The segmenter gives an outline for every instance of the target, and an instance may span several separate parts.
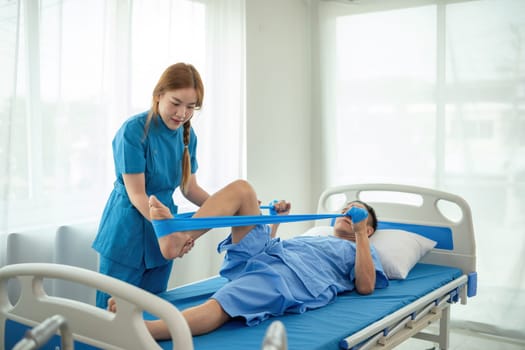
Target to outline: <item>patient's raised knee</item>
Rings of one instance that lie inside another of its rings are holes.
[[[246,200],[256,200],[257,196],[255,191],[253,187],[249,182],[245,180],[240,179],[231,183],[230,185],[235,192],[242,198]]]

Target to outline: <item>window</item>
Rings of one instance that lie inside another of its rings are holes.
[[[501,333],[524,332],[519,326],[522,315],[510,303],[525,303],[522,251],[510,248],[523,245],[525,241],[522,228],[525,224],[525,147],[525,66],[522,61],[525,44],[525,3],[517,0],[441,1],[398,1],[359,2],[349,5],[325,1],[321,7],[321,42],[323,82],[331,92],[324,102],[327,133],[325,137],[327,185],[331,186],[346,183],[390,182],[432,187],[459,194],[471,204],[476,227],[478,272],[482,277],[478,290],[479,295],[470,302],[474,305],[454,317],[474,321],[470,324],[494,324]]]
[[[111,190],[114,177],[111,141],[117,129],[129,116],[148,109],[151,102],[151,92],[162,71],[169,65],[179,61],[189,62],[195,65],[203,77],[206,91],[203,110],[193,124],[199,137],[199,181],[211,193],[231,178],[242,177],[244,167],[243,150],[244,48],[243,43],[243,1],[210,1],[170,0],[154,1],[56,0],[24,1],[0,0],[0,74],[2,78],[0,96],[1,129],[0,150],[1,175],[0,206],[1,219],[0,232],[11,231],[20,228],[98,219]],[[227,166],[213,173],[206,170],[219,168],[211,152],[228,154]],[[221,95],[222,89],[229,92],[227,98]],[[210,115],[222,115],[222,122]],[[232,55],[236,59],[224,60]],[[218,27],[216,23],[228,23]]]

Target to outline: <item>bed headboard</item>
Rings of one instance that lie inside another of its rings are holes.
[[[420,262],[458,267],[468,274],[476,271],[476,261],[475,240],[471,209],[467,202],[459,196],[454,194],[423,187],[395,184],[355,184],[329,188],[321,194],[318,205],[318,213],[336,212],[348,202],[357,199],[368,203],[375,209],[379,222],[378,229],[385,228],[398,228],[417,233],[438,242],[437,246],[428,253]]]

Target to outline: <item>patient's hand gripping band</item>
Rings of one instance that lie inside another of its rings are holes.
[[[272,200],[274,201],[270,202],[268,206],[260,206],[261,209],[268,209],[270,215],[276,215],[278,214],[276,210],[275,209],[275,204],[279,203],[278,202],[278,200]]]
[[[355,224],[363,220],[368,216],[368,212],[364,209],[357,207],[352,207],[346,214],[310,214],[288,215],[272,215],[242,216],[231,216],[209,217],[192,218],[185,214],[178,215],[171,219],[159,220],[151,220],[158,239],[174,232],[202,229],[208,229],[220,227],[230,227],[247,226],[261,224],[281,223],[290,222],[330,219],[345,216],[350,216]]]
[[[368,213],[365,209],[358,207],[351,207],[347,212],[345,215],[350,216],[352,220],[354,223],[358,223],[367,218],[368,217]]]

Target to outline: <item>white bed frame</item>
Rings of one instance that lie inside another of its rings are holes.
[[[30,328],[37,326],[55,315],[59,315],[65,319],[75,341],[104,349],[160,349],[145,327],[142,314],[146,311],[166,321],[173,339],[174,349],[193,350],[193,345],[188,326],[178,309],[171,304],[145,291],[113,278],[85,269],[71,266],[43,263],[30,263],[3,266],[0,270],[0,346],[4,345],[6,319],[26,325]],[[366,184],[336,187],[327,190],[320,196],[318,213],[336,212],[328,207],[333,196],[343,196],[344,201],[360,199],[370,203],[376,210],[379,220],[423,225],[446,226],[452,229],[454,246],[453,250],[434,249],[423,258],[422,262],[457,267],[463,270],[463,276],[343,340],[349,350],[359,345],[359,349],[391,349],[411,337],[437,342],[442,350],[448,349],[449,335],[450,303],[458,291],[462,303],[466,303],[467,296],[475,295],[475,277],[475,268],[476,264],[474,235],[470,207],[461,197],[452,194],[414,186],[382,184]],[[50,296],[44,291],[43,280],[48,278],[74,282],[105,291],[114,296],[119,306],[115,314],[78,301]],[[384,194],[407,193],[421,198],[421,203],[417,205],[365,198],[366,194]],[[448,201],[458,206],[462,215],[460,220],[452,221],[440,212],[438,201]],[[7,284],[10,279],[18,279],[21,287],[20,299],[14,305],[9,301]],[[281,344],[279,350],[286,350],[286,337],[280,324],[276,323],[272,329],[280,330],[276,342]],[[437,320],[441,321],[438,335],[420,332]],[[266,340],[261,340],[264,349],[277,349]]]
[[[63,317],[75,341],[103,349],[114,350],[120,349],[124,350],[162,349],[149,333],[143,320],[143,311],[147,311],[166,321],[173,340],[174,348],[193,350],[193,344],[188,325],[178,310],[170,303],[146,291],[116,279],[82,268],[58,264],[42,263],[26,263],[3,266],[0,271],[0,348],[4,346],[5,332],[5,321],[9,319],[32,328],[56,315]],[[118,305],[117,313],[112,313],[82,302],[47,295],[43,282],[44,278],[56,279],[74,282],[90,287],[104,290],[114,297]],[[19,280],[21,292],[18,302],[14,305],[9,301],[7,283],[14,278]]]
[[[412,337],[438,343],[441,350],[449,349],[450,306],[458,292],[462,304],[466,304],[467,297],[476,295],[476,260],[475,241],[471,210],[467,202],[459,196],[453,194],[432,189],[414,186],[389,184],[360,184],[329,188],[321,194],[318,206],[318,213],[331,213],[330,206],[336,196],[340,208],[343,204],[357,199],[368,203],[375,209],[379,221],[396,222],[410,224],[448,227],[452,230],[453,250],[447,250],[434,248],[421,259],[422,263],[457,267],[463,271],[463,275],[457,279],[384,318],[353,334],[344,340],[347,350],[359,346],[359,350],[372,349],[391,349]],[[440,201],[456,208],[459,214],[455,221],[446,215],[439,205]],[[422,332],[427,326],[439,320],[439,334]],[[322,225],[319,221],[316,225]]]

